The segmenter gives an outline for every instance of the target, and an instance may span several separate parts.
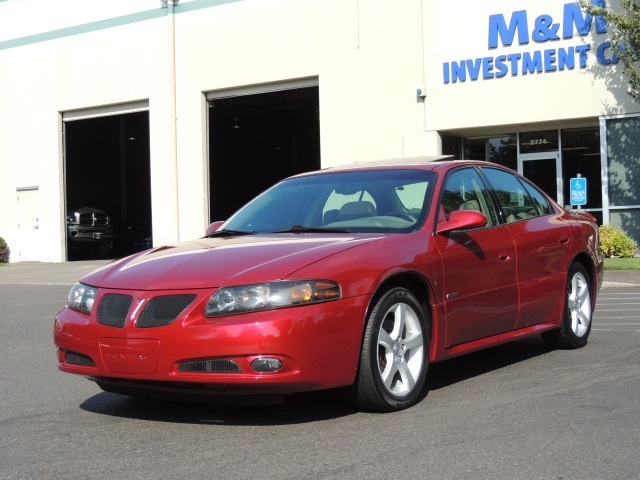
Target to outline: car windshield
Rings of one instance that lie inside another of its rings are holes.
[[[262,233],[267,232],[315,233],[325,231],[329,233],[348,232],[408,232],[416,230],[423,222],[431,199],[435,174],[429,171],[413,170],[373,170],[330,173],[287,179],[261,194],[233,215],[221,228],[233,231]]]

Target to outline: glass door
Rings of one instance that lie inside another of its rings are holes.
[[[561,205],[563,205],[562,163],[560,159],[560,142],[558,130],[548,130],[544,131],[524,132],[518,133],[518,171],[525,177],[530,180]]]
[[[521,155],[522,175],[534,183],[553,199],[557,201],[560,205],[563,205],[563,188],[561,171],[561,167],[558,154],[552,155],[547,154],[543,155],[536,155],[534,159],[532,155]]]

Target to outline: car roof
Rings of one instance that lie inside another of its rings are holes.
[[[392,167],[415,166],[422,166],[437,162],[450,161],[454,160],[452,155],[441,155],[439,156],[427,156],[404,158],[380,159],[376,160],[358,161],[348,164],[343,164],[325,168],[324,170],[336,170],[371,167],[382,167],[387,166]]]
[[[306,176],[318,175],[359,170],[381,170],[404,169],[435,170],[447,169],[453,166],[457,166],[461,164],[486,164],[490,163],[476,160],[456,160],[452,155],[442,155],[438,156],[428,156],[388,159],[384,159],[365,161],[358,161],[347,164],[343,164],[322,168],[324,169],[303,173],[290,178]]]

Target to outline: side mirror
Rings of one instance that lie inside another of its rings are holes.
[[[209,235],[215,232],[224,222],[225,221],[217,221],[210,224],[207,229],[205,235]]]
[[[445,234],[456,230],[460,231],[469,230],[477,228],[481,228],[487,225],[487,218],[483,213],[473,210],[460,210],[456,211],[452,211],[449,216],[449,221],[441,223],[438,227],[436,233],[439,234]]]

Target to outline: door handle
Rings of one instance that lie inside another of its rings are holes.
[[[562,235],[559,240],[560,244],[565,245],[566,245],[569,243],[570,239],[569,235],[568,235],[564,234],[566,235]]]
[[[502,251],[499,255],[499,260],[503,262],[508,262],[512,260],[513,256],[512,252],[508,250],[504,250],[506,251]]]

